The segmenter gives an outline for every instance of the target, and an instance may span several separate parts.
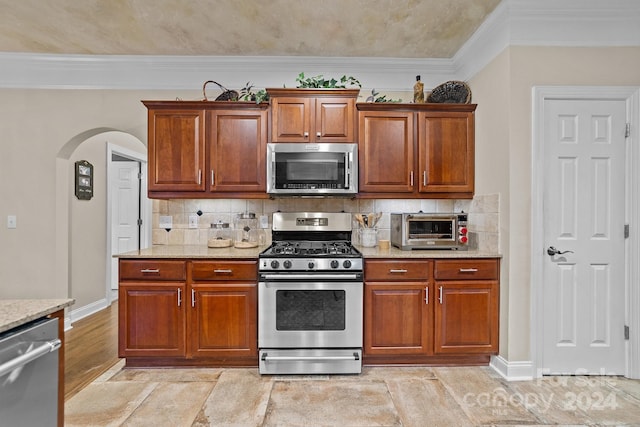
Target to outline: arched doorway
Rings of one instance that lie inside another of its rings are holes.
[[[108,271],[107,264],[109,246],[107,233],[111,230],[106,224],[109,210],[107,172],[110,159],[108,147],[117,147],[127,152],[138,153],[142,159],[146,157],[146,147],[143,142],[131,134],[110,128],[94,128],[81,133],[70,139],[59,151],[56,158],[56,218],[55,222],[56,234],[56,286],[62,289],[67,289],[67,295],[76,300],[73,311],[69,312],[69,318],[72,322],[107,307],[111,302],[111,296],[107,286]],[[88,161],[94,165],[94,194],[91,200],[78,200],[74,195],[74,162],[81,159]]]

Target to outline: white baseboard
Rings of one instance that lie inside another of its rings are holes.
[[[533,363],[530,361],[509,361],[498,355],[499,356],[492,356],[490,366],[499,374],[508,381],[526,381],[534,379],[534,374]]]
[[[74,310],[69,313],[69,319],[71,323],[75,322],[108,307],[109,305],[108,301],[105,298],[79,308]],[[65,330],[66,328],[67,320],[65,318]],[[68,327],[71,328],[71,326]]]

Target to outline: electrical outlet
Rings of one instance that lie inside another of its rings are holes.
[[[268,227],[268,216],[266,215],[262,215],[260,216],[259,217],[259,224],[260,228],[265,229],[269,228]]]
[[[191,229],[198,228],[198,218],[197,214],[191,214],[193,215],[189,215],[189,228]]]
[[[14,215],[8,215],[7,220],[7,228],[9,229],[13,229],[17,228],[17,217]]]
[[[170,230],[172,229],[172,216],[160,216],[159,219],[159,228]]]

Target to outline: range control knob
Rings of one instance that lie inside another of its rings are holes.
[[[285,260],[287,261],[284,261],[283,265],[285,269],[287,269],[291,268],[292,264],[290,260]]]
[[[332,260],[330,263],[331,268],[335,269],[339,267],[339,262],[336,260]]]
[[[343,267],[346,268],[350,268],[352,264],[350,260],[345,260],[343,263]]]
[[[468,241],[468,237],[463,235],[463,237],[462,235],[459,239],[459,241],[462,243],[467,243]]]
[[[279,266],[279,262],[276,260],[272,260],[270,264],[271,268],[273,269],[277,269]]]
[[[464,235],[466,235],[468,233],[468,229],[465,227],[460,227],[459,230],[459,234]]]
[[[314,262],[309,262],[308,264],[308,268],[311,269],[313,269],[315,265]]]

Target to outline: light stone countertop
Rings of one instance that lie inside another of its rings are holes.
[[[0,299],[0,333],[22,325],[29,322],[43,317],[72,305],[76,301],[73,299]]]
[[[205,258],[209,259],[216,258],[256,258],[268,245],[248,249],[228,248],[209,248],[204,245],[155,245],[150,248],[128,252],[116,255],[115,257],[126,259],[162,258],[179,258],[192,259]],[[377,247],[364,247],[356,245],[365,258],[414,258],[419,259],[448,258],[454,259],[461,258],[501,258],[500,254],[489,252],[483,252],[475,250],[460,251],[450,250],[423,250],[403,251],[393,247],[389,249],[381,249]]]

